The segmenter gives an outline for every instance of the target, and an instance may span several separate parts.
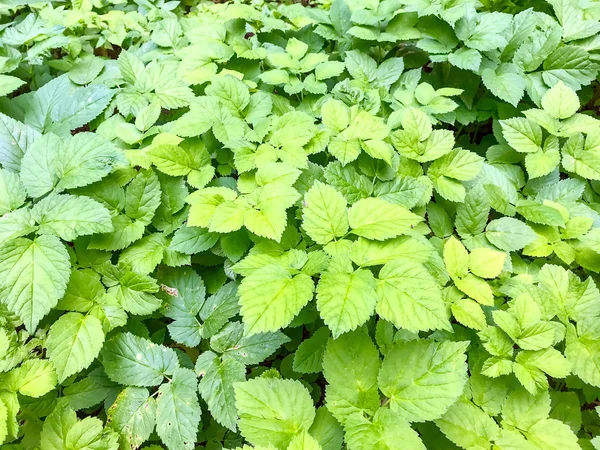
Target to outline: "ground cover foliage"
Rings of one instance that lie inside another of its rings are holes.
[[[4,0],[0,5],[0,442],[3,449],[222,449],[338,450],[389,449],[600,450],[600,293],[600,124],[597,115],[600,50],[600,3],[583,0],[518,1],[426,0],[335,0],[332,4],[223,3],[135,0],[80,0],[47,2]]]

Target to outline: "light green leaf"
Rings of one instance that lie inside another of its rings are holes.
[[[24,155],[28,150],[40,137],[41,133],[35,129],[16,120],[4,114],[0,113],[0,163],[6,169],[13,171],[19,171],[21,166],[21,161]]]
[[[478,446],[484,448],[488,447],[490,442],[495,440],[500,435],[500,428],[492,418],[479,408],[469,401],[461,400],[452,405],[440,419],[435,420],[435,423],[445,435],[453,442],[463,448],[474,448]]]
[[[378,385],[383,394],[390,399],[390,408],[401,417],[410,422],[417,422],[436,419],[442,416],[461,394],[467,379],[467,371],[465,351],[470,342],[435,342],[422,340],[397,343],[385,356],[378,379]]]
[[[152,272],[158,264],[162,261],[166,247],[167,241],[162,233],[153,233],[141,239],[130,246],[121,253],[119,257],[119,263],[129,264],[134,272],[145,274]]]
[[[325,406],[323,406],[317,409],[316,415],[312,425],[309,430],[310,435],[314,437],[320,444],[323,450],[338,450],[342,447],[343,437],[343,430],[340,424],[333,416]]]
[[[5,96],[11,93],[26,83],[19,78],[13,76],[5,75],[0,75],[0,97]]]
[[[455,319],[460,323],[470,328],[481,330],[486,327],[486,317],[480,305],[476,302],[470,299],[460,299],[451,304],[451,312]]]
[[[600,387],[600,327],[596,319],[590,317],[579,321],[576,328],[571,324],[568,325],[567,330],[565,355],[572,366],[572,372],[585,382],[594,386]]]
[[[486,228],[485,234],[488,240],[494,245],[500,249],[506,251],[516,251],[521,249],[535,240],[536,236],[535,232],[527,225],[516,219],[507,217],[493,220],[489,222]]]
[[[111,172],[115,166],[126,164],[125,158],[122,152],[111,143],[97,134],[89,133],[79,133],[64,140],[51,133],[39,138],[32,144],[23,158],[21,169],[21,179],[29,195],[33,197],[39,197],[52,190],[56,192],[88,185],[100,180]]]
[[[250,97],[248,88],[244,83],[233,76],[229,75],[214,78],[209,86],[205,90],[205,94],[218,98],[222,105],[234,112],[242,111],[250,102]]]
[[[426,448],[418,435],[403,418],[399,417],[392,410],[380,408],[371,421],[360,414],[354,414],[349,417],[345,427],[346,433],[345,437],[348,444],[348,448],[355,450],[367,450],[371,449],[384,450],[390,450],[401,448],[420,450],[426,450]]]
[[[550,398],[548,392],[541,392],[534,396],[521,387],[511,391],[504,404],[502,410],[502,418],[510,426],[526,431],[540,421],[547,418],[550,412]]]
[[[374,311],[377,300],[375,279],[369,270],[360,269],[353,272],[346,272],[335,273],[327,272],[322,274],[317,289],[317,307],[324,321],[332,331],[334,338],[345,332],[353,330],[367,321]]]
[[[75,312],[71,312],[62,316],[51,326],[46,343],[49,358],[54,364],[60,382],[89,366],[98,355],[104,343],[104,334],[101,322],[96,317],[83,315]]]
[[[32,240],[21,238],[15,239],[0,247],[0,301],[23,321],[28,331],[33,332],[42,318],[54,307],[65,292],[70,273],[69,255],[63,244],[55,236],[40,236]]]
[[[446,268],[451,277],[463,278],[468,274],[469,264],[469,256],[468,252],[462,243],[456,237],[451,236],[444,245],[443,257]]]
[[[380,400],[377,385],[377,377],[381,363],[378,351],[368,335],[361,329],[342,335],[334,340],[330,340],[327,346],[323,361],[323,373],[328,383],[326,393],[326,402],[328,410],[343,424],[354,413],[365,413],[372,416],[379,407]]]
[[[46,196],[32,208],[32,217],[39,225],[39,234],[54,234],[66,241],[72,241],[80,236],[98,233],[105,233],[113,231],[113,227],[108,209],[98,202],[88,197],[61,194]]]
[[[218,333],[211,337],[210,341],[210,345],[213,350],[224,355],[224,357],[233,359],[241,362],[246,365],[258,364],[274,353],[282,344],[289,342],[289,338],[281,332],[263,333],[251,335],[245,335],[243,325],[239,322],[230,322]]]
[[[343,196],[332,187],[317,181],[304,197],[303,218],[303,222],[302,226],[313,240],[319,244],[324,245],[335,238],[344,236],[348,230],[348,220],[346,207],[347,203]]]
[[[261,332],[275,331],[288,325],[291,321],[313,297],[314,284],[310,277],[304,274],[292,276],[287,269],[276,264],[271,264],[255,271],[250,275],[244,278],[239,288],[241,311],[246,330],[250,335]]]
[[[38,359],[32,359],[25,362],[19,367],[9,373],[7,383],[14,391],[18,391],[20,394],[36,398],[40,397],[55,389],[58,383],[57,374],[54,366],[51,361]]]
[[[534,153],[541,150],[542,142],[542,129],[537,123],[525,118],[513,118],[511,119],[501,120],[500,123],[504,137],[510,146],[519,152],[528,153]]]
[[[494,302],[494,298],[492,290],[489,284],[484,280],[472,274],[468,274],[463,278],[454,279],[455,284],[458,289],[481,304],[491,306]]]
[[[161,193],[159,181],[155,173],[151,170],[145,170],[139,172],[126,189],[125,206],[125,212],[128,217],[144,224],[149,224],[153,217],[156,210],[160,204],[161,200]]]
[[[575,92],[561,81],[560,81],[545,93],[542,99],[542,107],[556,119],[567,119],[577,112],[580,106],[579,98]]]
[[[78,420],[76,413],[68,406],[68,402],[60,400],[50,415],[48,415],[44,422],[41,433],[40,446],[40,450],[62,450],[67,448],[74,450],[85,450],[89,449],[108,450],[118,450],[118,436],[113,430],[103,429],[103,422],[97,418],[88,416],[82,420]]]
[[[540,448],[551,450],[578,450],[581,448],[578,442],[578,438],[568,426],[562,422],[554,419],[543,419],[532,426],[525,434],[528,440]]]
[[[593,180],[600,180],[600,132],[592,129],[585,139],[582,134],[577,134],[569,138],[563,147],[562,152],[562,163],[564,168],[568,171],[573,172],[585,178]]]
[[[240,417],[238,425],[243,436],[251,443],[256,446],[272,444],[277,448],[286,448],[296,435],[308,429],[311,425],[315,417],[315,411],[311,397],[306,389],[299,381],[270,378],[257,378],[244,382],[234,384],[236,404]]]
[[[441,290],[434,279],[420,263],[413,262],[408,259],[398,259],[385,265],[379,273],[377,287],[378,302],[376,310],[380,317],[391,322],[398,328],[402,328],[416,333],[436,329],[451,329],[446,314],[446,307],[442,299]]]
[[[525,79],[516,66],[512,64],[502,64],[495,69],[487,68],[482,71],[482,80],[486,88],[497,97],[509,103],[515,107],[523,97],[526,85]]]
[[[476,50],[463,47],[448,55],[448,61],[453,65],[459,68],[466,70],[474,71],[474,72],[478,71],[482,60],[481,54]]]
[[[1,398],[0,401],[0,444],[4,442],[8,434],[8,426],[7,422],[8,418],[8,410]]]
[[[506,255],[505,253],[500,252],[486,248],[477,248],[472,250],[469,256],[469,270],[475,275],[484,278],[495,278],[500,274],[504,266]]]
[[[357,201],[348,211],[348,220],[354,234],[370,239],[381,240],[392,238],[405,233],[409,231],[423,219],[402,206],[392,204],[377,198],[370,198]]]
[[[0,215],[3,215],[8,212],[16,209],[24,204],[26,197],[26,192],[23,185],[20,180],[19,175],[6,169],[0,169]]]

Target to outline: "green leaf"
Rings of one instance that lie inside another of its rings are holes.
[[[474,448],[478,446],[485,448],[490,442],[495,440],[500,435],[500,428],[492,418],[479,408],[469,401],[461,400],[452,405],[441,418],[436,420],[435,423],[445,435],[453,442],[463,448]]]
[[[579,98],[575,92],[561,81],[560,81],[545,93],[542,99],[542,107],[556,119],[567,119],[577,112],[580,106]]]
[[[482,80],[485,86],[492,94],[516,107],[523,96],[526,85],[525,79],[516,66],[512,64],[502,64],[495,69],[487,68],[482,71]]]
[[[165,375],[172,375],[178,367],[178,361],[176,353],[171,349],[154,343],[148,340],[126,332],[117,335],[106,342],[102,350],[102,362],[108,376],[112,381],[129,386],[155,386],[161,383]]]
[[[448,55],[448,61],[453,65],[459,68],[466,70],[474,71],[478,71],[482,60],[481,54],[476,50],[463,47]]]
[[[330,340],[327,346],[323,361],[323,373],[328,383],[326,390],[326,402],[328,410],[334,415],[337,420],[344,424],[349,417],[355,413],[365,413],[372,416],[379,407],[380,401],[377,385],[377,378],[381,362],[378,351],[368,335],[361,330],[357,330],[343,335],[334,340]]]
[[[170,247],[173,250],[181,252],[185,254],[193,254],[205,251],[211,248],[215,245],[219,238],[218,234],[209,232],[208,230],[197,227],[191,227],[182,226],[175,233],[171,242]]]
[[[325,406],[323,406],[317,409],[315,418],[309,430],[311,436],[315,438],[321,446],[323,450],[338,450],[342,447],[343,437],[343,430],[341,426]]]
[[[5,169],[0,169],[0,214],[3,215],[18,208],[25,203],[26,195],[26,191],[17,174]]]
[[[26,83],[19,78],[7,75],[0,75],[0,84],[2,87],[0,90],[0,96],[5,96],[11,93]]]
[[[294,354],[293,367],[294,371],[300,373],[314,373],[322,371],[322,363],[323,357],[330,334],[328,327],[321,327],[309,338],[303,341]]]
[[[195,448],[196,437],[201,418],[201,409],[198,403],[196,391],[197,387],[197,380],[193,370],[182,368],[173,369],[171,381],[160,386],[158,392],[156,414],[156,432],[168,448],[191,450]]]
[[[234,112],[243,110],[250,103],[250,97],[248,87],[242,82],[236,78],[230,75],[226,75],[221,77],[216,77],[206,89],[205,92],[209,95],[218,98],[222,105],[223,105]]]
[[[555,311],[560,319],[567,325],[570,318],[578,322],[582,321],[591,316],[596,316],[600,314],[600,294],[592,278],[588,277],[585,281],[582,281],[571,272],[566,270],[562,267],[550,264],[546,264],[541,270],[538,276],[539,286],[544,295],[551,302],[548,306],[551,311]]]
[[[357,80],[364,82],[369,82],[374,80],[377,75],[377,63],[365,53],[357,50],[352,50],[347,52],[346,51],[345,61],[346,67],[351,76]]]
[[[323,273],[317,287],[317,307],[323,320],[331,330],[334,338],[345,332],[353,330],[367,321],[374,311],[377,300],[375,279],[369,270],[360,269],[353,272],[347,272],[333,273],[329,272]]]
[[[207,298],[199,313],[200,317],[203,321],[203,336],[207,337],[215,334],[235,315],[239,312],[238,295],[238,287],[234,282],[230,282],[221,287],[215,294]]]
[[[323,245],[338,237],[342,237],[348,232],[348,220],[346,207],[347,203],[345,198],[340,193],[330,186],[318,182],[317,181],[304,197],[303,218],[302,226],[309,236],[317,243]]]
[[[7,383],[13,391],[17,391],[23,395],[36,398],[40,397],[55,389],[58,383],[57,374],[54,366],[51,361],[38,359],[32,359],[24,362],[20,367],[10,372],[8,378]]]
[[[575,90],[579,90],[582,85],[586,85],[594,78],[596,70],[594,65],[590,59],[590,55],[585,49],[570,45],[562,45],[557,48],[544,60],[543,67],[542,77],[545,83],[551,86],[555,85],[558,81],[562,81],[566,85]]]
[[[569,138],[563,148],[563,152],[562,163],[564,168],[568,171],[574,172],[579,175],[585,178],[595,180],[600,180],[600,133],[594,130],[589,133],[585,140],[582,134],[577,134]]]
[[[528,153],[534,153],[541,150],[542,140],[542,129],[537,123],[525,118],[511,118],[513,119],[500,120],[503,136],[512,148],[519,152]]]
[[[314,284],[310,277],[304,274],[292,276],[286,268],[275,264],[269,264],[255,271],[250,275],[244,278],[239,288],[241,312],[246,330],[250,335],[261,332],[275,331],[288,325],[300,311],[313,297]]]
[[[49,359],[53,362],[60,382],[89,366],[98,355],[104,343],[104,334],[101,322],[96,317],[83,315],[75,312],[71,312],[62,316],[51,326],[46,344]]]
[[[395,205],[376,198],[358,200],[348,211],[348,220],[354,234],[370,239],[381,240],[389,239],[408,232],[423,219],[402,206]]]
[[[407,421],[416,422],[436,419],[442,416],[461,394],[467,379],[465,351],[470,342],[432,342],[424,340],[416,340],[397,344],[386,354],[378,378],[378,385],[383,394],[390,399],[390,408]]]
[[[52,194],[44,198],[32,207],[32,217],[39,225],[39,234],[54,234],[66,241],[71,241],[80,236],[114,231],[109,211],[100,203],[87,197],[64,194],[56,195]]]
[[[40,197],[50,191],[60,192],[64,190],[85,186],[100,180],[111,172],[114,166],[122,165],[126,163],[123,153],[111,143],[99,135],[91,133],[81,133],[63,140],[55,135],[50,133],[39,138],[30,146],[22,161],[21,170],[21,179],[29,195],[33,197]]]
[[[600,353],[599,349],[600,337],[600,328],[594,318],[587,318],[579,321],[576,328],[570,323],[567,328],[565,356],[572,366],[572,372],[585,382],[594,386],[600,387]]]
[[[7,423],[8,417],[8,411],[6,406],[2,400],[0,398],[0,443],[4,442],[8,434],[8,427]]]
[[[461,299],[454,302],[451,306],[451,312],[455,319],[460,323],[470,328],[481,330],[486,327],[486,317],[480,305],[476,302],[470,299]]]
[[[494,302],[494,298],[492,290],[489,284],[484,280],[472,274],[468,274],[463,278],[454,279],[455,284],[458,289],[481,304],[491,306]]]
[[[550,398],[547,392],[542,392],[536,395],[531,394],[521,387],[510,392],[502,409],[502,416],[504,421],[511,426],[526,431],[540,421],[547,418],[550,412]]]
[[[14,239],[0,247],[0,301],[23,321],[27,330],[33,332],[42,318],[54,307],[65,292],[70,274],[69,256],[63,244],[55,236],[40,236],[32,240],[25,238]]]
[[[35,129],[16,120],[11,117],[0,113],[0,163],[6,169],[13,171],[19,171],[23,156],[33,144],[40,138],[41,134]]]
[[[199,170],[202,166],[202,161],[198,154],[194,153],[192,147],[184,148],[177,145],[165,143],[153,145],[147,153],[147,155],[158,170],[168,175],[175,176],[184,176],[189,174],[194,170]]]
[[[241,432],[248,441],[256,446],[272,444],[277,448],[286,448],[297,434],[309,429],[315,417],[315,411],[311,397],[306,389],[299,381],[270,378],[256,378],[245,382],[235,384],[235,397],[240,419],[238,424]]]
[[[132,448],[137,448],[149,438],[155,426],[156,416],[156,400],[150,396],[147,388],[133,387],[127,387],[121,391],[107,411],[107,426],[109,426],[119,434],[119,441],[123,447]]]
[[[580,450],[577,437],[569,427],[564,423],[554,419],[544,419],[533,425],[525,434],[527,439],[539,448],[545,448],[551,450]]]
[[[127,248],[120,254],[119,263],[130,265],[133,271],[144,274],[152,272],[163,259],[165,253],[167,240],[162,233],[153,233],[141,239]]]
[[[472,152],[460,149],[456,149],[432,163],[428,170],[428,175],[435,180],[435,177],[439,177],[443,176],[463,181],[467,181],[473,179],[480,173],[484,159]]]
[[[442,298],[441,290],[434,279],[420,263],[416,263],[406,259],[398,259],[384,265],[378,276],[377,289],[378,301],[376,310],[380,317],[391,322],[398,328],[403,328],[409,331],[415,332],[439,329],[451,330],[446,313],[446,307]]]
[[[444,246],[443,257],[446,268],[451,277],[463,278],[468,274],[469,266],[469,253],[461,242],[452,235],[446,242]]]
[[[457,206],[455,224],[458,234],[464,239],[470,236],[475,236],[483,232],[488,219],[490,208],[490,201],[487,193],[481,185],[476,185],[468,191],[463,202]]]
[[[265,333],[256,334],[248,336],[244,334],[244,326],[239,322],[230,322],[220,332],[211,337],[210,344],[211,348],[215,351],[223,354],[225,357],[234,359],[248,365],[258,364],[270,356],[283,344],[289,342],[289,338],[281,332]]]
[[[103,282],[108,288],[107,292],[115,297],[121,306],[130,313],[142,315],[151,313],[161,306],[161,301],[152,294],[158,291],[159,287],[154,279],[149,276],[131,271],[129,266],[120,264],[119,266],[114,266],[104,267]]]
[[[287,450],[321,450],[321,445],[320,447],[319,442],[306,431],[304,431],[297,435],[291,440]]]
[[[201,396],[207,404],[210,412],[216,421],[234,432],[236,430],[237,410],[235,404],[234,384],[238,382],[245,381],[245,375],[246,369],[243,363],[230,358],[225,358],[221,360],[215,353],[208,351],[199,356],[195,365],[195,371],[201,377],[198,388]]]
[[[131,183],[128,186],[126,190],[125,207],[125,212],[128,217],[134,220],[139,221],[145,225],[149,224],[153,216],[161,201],[161,192],[158,179],[152,170],[146,170],[138,173]]]
[[[477,248],[472,250],[469,256],[469,269],[473,274],[482,278],[494,278],[500,275],[504,266],[506,255],[505,253],[500,252],[485,248]]]
[[[78,420],[76,413],[69,407],[67,402],[61,400],[45,420],[41,431],[40,440],[40,450],[56,450],[68,448],[75,450],[98,449],[116,450],[118,447],[118,437],[116,433],[110,430],[103,430],[103,426],[102,421],[97,418],[91,417],[87,417],[82,420]]]
[[[506,251],[516,251],[521,249],[535,240],[536,236],[535,232],[527,225],[516,219],[507,217],[493,220],[489,222],[486,228],[485,234],[488,240],[494,245],[500,249]]]
[[[48,82],[34,93],[30,106],[25,115],[25,122],[41,131],[54,133],[62,137],[68,136],[69,132],[86,124],[98,116],[109,104],[115,92],[102,84],[92,84],[86,87],[79,87],[69,81],[68,76],[65,74]]]
[[[364,450],[376,448],[383,450],[391,450],[397,448],[408,448],[418,450],[425,450],[426,448],[418,435],[405,420],[397,416],[392,410],[380,408],[371,421],[360,414],[355,414],[349,417],[345,428],[346,432],[345,437],[349,448],[360,450]]]

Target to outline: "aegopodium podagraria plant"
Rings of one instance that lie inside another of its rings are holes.
[[[317,4],[267,1],[217,2],[146,0],[4,0],[0,6],[0,442],[6,450],[228,449],[287,450],[600,450],[600,276],[600,89],[600,3],[590,0],[336,0]]]

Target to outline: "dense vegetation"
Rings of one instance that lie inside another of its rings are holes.
[[[261,1],[238,3],[147,0],[3,0],[0,4],[0,437],[3,449],[76,450],[157,449],[404,450],[600,450],[600,304],[600,124],[599,118],[600,3],[588,0],[499,0],[337,0],[318,4]]]

